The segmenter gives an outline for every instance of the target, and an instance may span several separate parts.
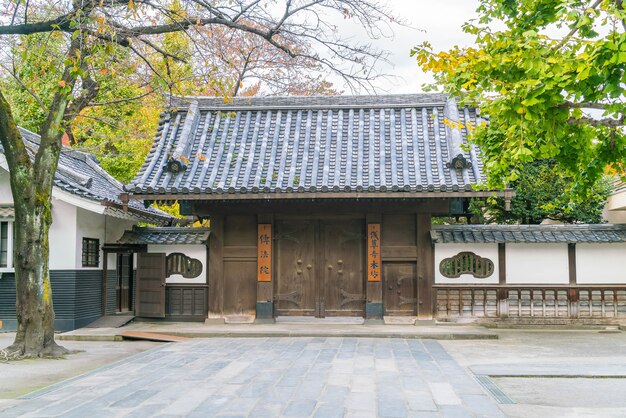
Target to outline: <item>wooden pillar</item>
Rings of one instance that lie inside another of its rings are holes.
[[[579,312],[579,291],[577,287],[576,254],[576,244],[572,243],[568,243],[568,259],[569,281],[570,288],[568,290],[568,297],[569,313],[571,318],[578,318]]]
[[[506,283],[506,243],[499,243],[498,245],[499,287],[497,294],[498,302],[498,316],[502,318],[507,318],[509,314],[509,300],[508,289],[505,289]]]
[[[208,318],[211,319],[221,318],[223,314],[224,269],[223,268],[223,250],[224,228],[224,216],[220,214],[211,216],[211,233],[209,237],[209,252],[208,275]]]
[[[383,315],[382,284],[382,277],[379,277],[379,281],[374,281],[367,277],[366,280],[366,296],[365,315],[366,319],[382,319]],[[366,234],[369,228],[369,225],[381,225],[382,218],[381,214],[366,214]],[[379,239],[379,256],[381,261],[380,253],[382,249],[382,245]],[[369,241],[369,237],[366,237],[366,248]],[[369,271],[369,266],[366,266],[366,272]],[[380,271],[382,272],[382,266],[379,266]]]
[[[433,246],[430,233],[431,227],[431,213],[418,213],[416,223],[417,236],[416,238],[417,250],[417,314],[418,320],[433,320],[436,308],[435,299],[436,295],[433,290],[434,280],[434,255]]]
[[[273,216],[270,214],[259,214],[258,219],[259,236],[262,230],[266,230],[269,240],[270,241],[264,244],[257,240],[258,255],[257,270],[257,285],[256,316],[256,320],[273,320],[274,316],[273,295],[273,289],[275,273],[275,259],[273,251]]]
[[[102,298],[101,296],[102,304],[102,309],[101,311],[102,315],[106,315],[107,303],[108,303],[107,299],[108,281],[108,257],[109,253],[107,250],[103,250],[103,263],[102,282],[101,286]]]

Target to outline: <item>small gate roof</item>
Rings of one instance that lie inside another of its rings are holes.
[[[582,225],[453,225],[433,226],[430,234],[434,243],[603,243],[626,242],[626,225],[600,224],[586,224]]]
[[[169,227],[142,227],[134,226],[132,230],[126,230],[117,243],[126,245],[131,244],[145,244],[168,245],[176,244],[195,245],[205,245],[210,234],[209,230],[205,228],[191,228]]]
[[[153,146],[140,172],[126,188],[137,199],[227,199],[311,197],[325,198],[348,197],[426,197],[444,193],[449,197],[474,195],[473,185],[484,182],[480,150],[475,146],[466,147],[468,129],[486,122],[471,108],[458,106],[455,100],[443,94],[413,94],[408,95],[304,97],[276,97],[234,98],[226,103],[223,98],[194,97],[174,98],[171,106],[162,116]]]

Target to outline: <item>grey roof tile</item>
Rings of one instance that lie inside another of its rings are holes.
[[[123,191],[123,185],[99,166],[97,159],[93,155],[63,147],[59,159],[58,167],[53,182],[56,187],[77,196],[101,203],[112,204],[116,206],[122,206],[119,196]],[[174,218],[170,215],[152,207],[145,208],[142,202],[130,201],[128,206],[130,213],[126,213],[125,218],[133,214],[137,218],[147,222],[160,224],[169,222]],[[35,157],[40,141],[40,136],[23,128],[19,128],[21,134],[31,158]],[[118,212],[110,212],[111,216],[124,217]],[[1,145],[0,152],[4,152]]]
[[[416,94],[412,95],[308,97],[274,97],[236,98],[226,105],[221,98],[194,97],[173,99],[172,108],[162,116],[153,146],[141,170],[127,188],[133,194],[202,194],[207,195],[264,193],[385,192],[470,191],[473,185],[484,182],[479,150],[475,147],[461,153],[473,166],[460,170],[447,167],[453,156],[450,146],[457,150],[465,140],[466,129],[456,132],[444,123],[450,112],[462,122],[476,125],[480,122],[474,110],[463,108],[456,112],[456,102],[441,94]],[[179,173],[171,173],[166,167],[174,150],[189,149],[187,169]],[[198,107],[198,120],[187,124],[188,109],[191,104]]]
[[[433,226],[432,235],[434,242],[441,243],[559,243],[595,243],[626,242],[626,225],[599,224],[595,225],[443,225]]]
[[[132,230],[126,230],[117,243],[120,244],[137,244],[172,245],[176,244],[193,245],[205,245],[210,233],[209,229],[201,228],[161,227],[157,228],[140,227],[134,226]]]

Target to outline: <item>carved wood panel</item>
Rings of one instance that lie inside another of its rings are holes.
[[[385,262],[383,265],[383,276],[384,284],[383,291],[384,315],[416,315],[417,311],[417,286],[416,263],[412,262]]]

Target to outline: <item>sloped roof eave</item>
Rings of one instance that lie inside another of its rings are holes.
[[[133,200],[148,199],[183,198],[193,200],[316,198],[321,199],[337,197],[359,198],[366,193],[376,193],[367,197],[394,197],[407,198],[400,193],[415,193],[410,198],[436,197],[435,193],[477,196],[471,188],[484,182],[483,165],[479,148],[468,144],[465,137],[470,127],[484,122],[476,109],[457,106],[455,99],[443,94],[409,94],[403,95],[308,97],[270,97],[236,98],[225,105],[221,98],[208,97],[173,98],[174,102],[162,115],[151,150],[141,169],[127,189]],[[448,119],[455,121],[457,125],[447,123]]]
[[[487,197],[491,196],[506,197],[513,197],[516,193],[511,189],[492,191],[450,191],[396,192],[360,192],[354,191],[332,192],[295,192],[267,193],[258,192],[240,193],[209,193],[205,194],[195,193],[152,193],[129,193],[129,199],[136,200],[239,200],[289,200],[306,199],[310,200],[339,199],[398,199],[402,200],[411,199]]]

